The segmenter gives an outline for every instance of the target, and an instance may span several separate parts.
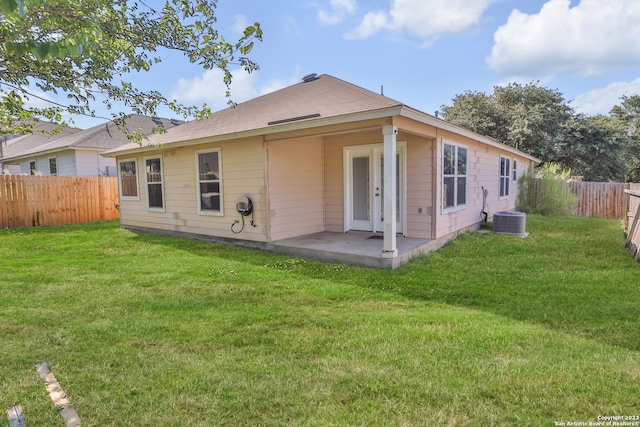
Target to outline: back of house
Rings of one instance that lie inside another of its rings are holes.
[[[346,233],[354,231],[379,233],[382,237],[380,257],[397,257],[396,238],[412,238],[445,241],[466,230],[478,228],[484,211],[490,216],[495,212],[514,209],[518,177],[539,160],[513,148],[451,124],[394,100],[325,74],[309,76],[302,82],[218,112],[203,120],[189,122],[152,137],[143,145],[129,144],[106,154],[116,157],[120,187],[121,223],[125,227],[183,235],[266,243],[321,232]],[[246,197],[252,202],[250,212],[246,208]]]

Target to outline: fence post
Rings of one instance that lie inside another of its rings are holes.
[[[6,175],[0,175],[0,228],[8,228],[7,212],[10,202],[7,192],[7,182],[8,180]]]

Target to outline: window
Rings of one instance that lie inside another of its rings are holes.
[[[37,167],[35,159],[34,161],[30,161],[29,164],[30,175],[36,175],[37,171]]]
[[[138,190],[137,163],[135,159],[126,159],[128,160],[123,160],[118,163],[119,174],[120,194],[120,199],[139,199]]]
[[[501,156],[500,159],[500,198],[505,198],[509,196],[510,176],[511,171],[510,166],[509,159]]]
[[[48,159],[49,163],[49,174],[52,175],[57,175],[58,171],[57,170],[57,158],[55,157],[53,157]]]
[[[514,158],[513,163],[513,181],[516,182],[517,182],[517,162]]]
[[[155,210],[164,210],[163,197],[163,189],[162,166],[161,158],[147,158],[145,160],[148,203],[149,208]]]
[[[445,143],[443,146],[443,209],[455,208],[466,204],[467,160],[467,149],[465,148]]]
[[[199,212],[203,213],[222,214],[222,199],[220,149],[212,151],[206,151],[196,153],[198,180],[198,194]]]

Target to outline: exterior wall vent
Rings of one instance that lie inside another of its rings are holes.
[[[266,124],[270,126],[272,125],[288,123],[298,121],[315,118],[321,117],[322,116],[318,113],[314,113],[316,114],[312,114],[303,116],[294,117],[285,119],[271,121]]]
[[[512,234],[523,236],[528,235],[525,231],[526,227],[526,213],[511,211],[501,211],[495,213],[493,216],[493,230],[495,233]]]

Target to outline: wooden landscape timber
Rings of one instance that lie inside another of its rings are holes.
[[[81,421],[79,416],[47,363],[44,362],[36,366],[36,370],[42,378],[53,402],[65,422],[67,427],[81,427]]]

